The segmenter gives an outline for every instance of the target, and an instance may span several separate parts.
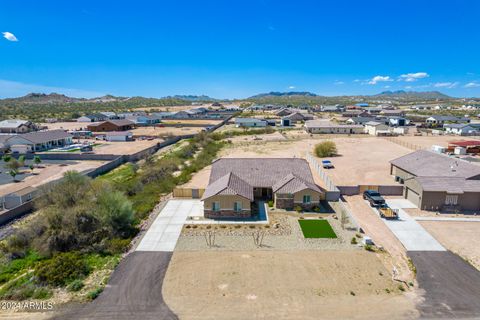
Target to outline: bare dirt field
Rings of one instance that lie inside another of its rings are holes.
[[[90,169],[95,169],[106,162],[100,161],[72,161],[45,161],[41,164],[41,168],[34,169],[34,175],[30,175],[20,182],[4,184],[0,186],[0,195],[4,195],[9,193],[14,192],[29,186],[36,187],[50,181],[61,178],[65,172],[73,170],[81,172]]]
[[[184,135],[195,134],[199,132],[204,128],[200,127],[183,127],[179,128],[173,127],[140,127],[130,130],[134,136],[162,136],[173,135],[171,136]]]
[[[158,139],[152,140],[138,140],[133,141],[123,142],[100,142],[96,141],[96,143],[100,143],[100,145],[96,146],[93,150],[95,154],[105,154],[126,155],[133,154],[140,151],[155,145],[163,141]]]
[[[440,242],[443,246],[467,260],[480,270],[480,246],[478,245],[480,242],[480,222],[468,222],[446,221],[418,221],[422,226]]]
[[[466,140],[478,140],[480,137],[476,137],[446,136],[435,136],[431,135],[427,136],[416,136],[409,135],[405,136],[399,136],[392,139],[396,140],[402,143],[406,143],[406,146],[410,144],[414,146],[426,149],[431,149],[432,145],[437,145],[441,146],[446,147],[448,146],[449,142],[453,141]]]
[[[167,120],[162,120],[162,123],[173,124],[187,124],[204,125],[208,126],[209,125],[213,126],[218,124],[223,121],[221,120],[199,119],[178,120],[175,119],[165,119]]]
[[[203,251],[199,252],[175,252],[171,261],[165,278],[162,292],[165,302],[180,319],[351,319],[410,319],[417,316],[413,300],[398,290],[398,283],[393,282],[389,273],[383,266],[375,254],[364,251],[336,251],[332,252],[288,251],[267,252],[263,251],[221,252]]]
[[[346,203],[357,222],[364,231],[366,235],[371,237],[375,244],[382,247],[389,252],[392,258],[390,269],[395,266],[399,272],[399,278],[409,282],[414,276],[408,265],[406,251],[401,243],[379,217],[379,216],[374,213],[369,206],[359,194],[355,196],[349,196],[345,197]],[[386,261],[386,265],[388,265],[389,261]]]
[[[39,125],[44,126],[45,126],[50,130],[58,129],[71,130],[86,130],[86,126],[93,124],[94,123],[88,122],[57,122],[55,123],[42,123]]]

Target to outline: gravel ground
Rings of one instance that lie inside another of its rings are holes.
[[[305,239],[298,223],[298,218],[293,216],[278,214],[273,214],[272,221],[268,229],[263,226],[254,228],[247,226],[239,228],[232,227],[228,228],[214,227],[207,229],[207,226],[199,226],[194,229],[184,229],[177,243],[175,251],[180,251],[203,250],[207,249],[214,250],[251,250],[255,249],[270,250],[310,250],[314,249],[323,250],[358,250],[360,247],[350,244],[351,238],[355,236],[354,232],[342,229],[338,220],[336,220],[331,216],[326,218],[329,222],[337,235],[338,239]],[[208,231],[214,231],[215,235],[215,245],[210,248],[206,245],[205,234]],[[253,238],[253,234],[259,231],[264,233],[264,238],[262,247],[256,247]],[[281,225],[277,228],[273,227],[277,223]]]

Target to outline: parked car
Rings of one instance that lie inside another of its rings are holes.
[[[322,160],[322,165],[324,169],[329,169],[334,168],[334,166],[331,162],[330,160]]]
[[[363,199],[368,200],[370,204],[370,206],[375,207],[379,207],[385,204],[385,200],[384,199],[379,192],[378,192],[374,190],[365,190],[363,194]]]

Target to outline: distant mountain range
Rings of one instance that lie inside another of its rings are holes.
[[[258,94],[245,99],[238,99],[234,101],[247,101],[256,103],[301,104],[313,104],[340,103],[346,103],[377,100],[426,101],[433,100],[447,100],[456,99],[437,91],[427,91],[423,92],[398,90],[400,91],[385,91],[375,95],[341,96],[331,97],[323,96],[310,92],[298,92],[294,91],[284,92],[271,92]],[[190,104],[194,102],[208,102],[223,101],[204,95],[177,95],[160,98],[130,97],[119,97],[111,95],[87,99],[88,98],[73,98],[62,94],[54,93],[47,94],[43,93],[31,93],[22,97],[14,98],[0,99],[0,105],[45,105],[54,104],[58,105],[67,104],[92,104],[103,103],[107,104],[118,103],[126,104],[133,107],[137,105],[153,106],[157,104],[162,106],[169,105],[173,105]]]

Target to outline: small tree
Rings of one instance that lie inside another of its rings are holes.
[[[6,164],[6,168],[17,172],[18,174],[18,169],[21,167],[21,163],[14,158],[13,158]]]
[[[6,153],[3,157],[4,162],[8,163],[11,159],[11,156],[7,154]]]
[[[34,165],[32,164],[29,165],[29,170],[30,168],[32,175],[34,170]]]
[[[315,145],[314,152],[316,156],[321,158],[325,157],[329,157],[333,156],[337,154],[337,150],[336,145],[333,141],[325,141]]]
[[[265,235],[265,231],[259,230],[256,231],[252,233],[254,244],[258,247],[262,247],[263,243],[264,235]]]
[[[42,161],[40,157],[41,156],[35,156],[33,160],[34,162],[37,166],[38,168],[38,166]]]
[[[26,156],[23,155],[19,156],[18,161],[21,167],[23,167],[25,164],[25,157]]]
[[[16,170],[10,170],[9,173],[12,177],[13,181],[16,181],[15,178],[18,173],[18,171]]]

